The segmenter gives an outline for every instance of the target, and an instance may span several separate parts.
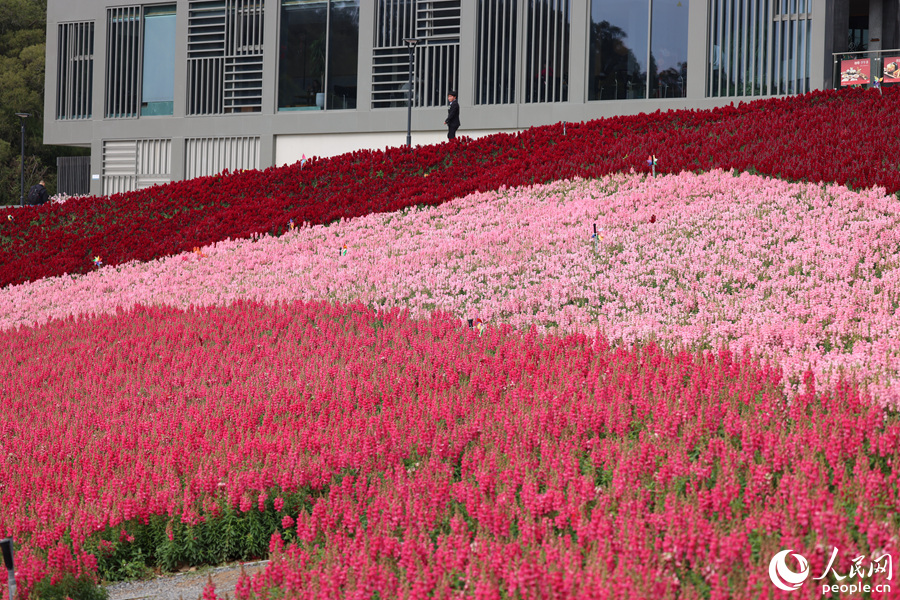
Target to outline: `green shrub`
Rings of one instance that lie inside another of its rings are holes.
[[[77,578],[70,573],[65,573],[57,583],[52,583],[49,576],[38,582],[31,591],[29,598],[33,600],[65,600],[69,598],[73,600],[107,600],[108,594],[106,590],[98,585],[91,576],[85,574]]]

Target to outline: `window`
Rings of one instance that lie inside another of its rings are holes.
[[[476,61],[475,94],[474,103],[478,105],[499,104],[511,104],[517,102],[515,97],[517,40],[517,0],[478,0],[477,12],[478,24],[476,32]]]
[[[591,10],[588,100],[602,100],[685,97],[686,92],[689,0],[591,0]]]
[[[688,33],[688,0],[653,0],[649,66],[650,71],[649,84],[649,97],[654,98],[674,98],[686,96]]]
[[[372,108],[406,107],[409,94],[410,69],[413,69],[413,105],[419,107],[442,106],[446,104],[448,91],[457,87],[459,78],[460,0],[375,0],[375,40],[373,55]],[[403,39],[418,39],[413,52],[413,66],[409,60],[409,49]]]
[[[813,3],[805,0],[775,0],[773,4],[768,0],[712,0],[709,24],[710,61],[707,68],[707,96],[754,96],[801,93],[809,91],[810,41]]]
[[[359,0],[283,0],[281,11],[281,30],[279,57],[279,110],[291,110],[356,109],[357,91],[359,20]]]
[[[568,77],[571,12],[571,0],[479,0],[477,5],[475,104],[504,104],[518,102],[564,102],[568,100]],[[524,40],[521,51],[521,58],[517,57],[519,40]],[[517,97],[517,85],[521,85],[521,97]],[[521,77],[521,84],[517,84],[517,77]]]
[[[358,55],[359,25],[359,0],[345,1],[331,1],[329,32],[328,74],[325,87],[327,91],[326,102],[326,109],[352,109],[357,107]]]
[[[203,115],[262,111],[262,61],[264,0],[191,0],[189,4],[188,25],[188,60],[187,115]]]
[[[142,73],[141,116],[154,115],[172,115],[174,104],[175,29],[176,17],[175,5],[163,6],[145,7],[144,12],[143,52],[144,56]]]
[[[173,115],[175,48],[175,5],[145,7],[137,6],[111,8],[106,11],[108,19],[105,112],[106,118],[132,118],[149,115]]]
[[[105,114],[106,118],[134,118],[138,116],[140,105],[140,66],[142,61],[141,26],[141,6],[109,8],[107,12],[108,19],[106,75]]]
[[[526,43],[523,60],[525,68],[525,102],[565,102],[568,98],[568,62],[570,0],[529,0],[526,4]]]
[[[92,115],[92,107],[94,22],[60,23],[58,30],[59,34],[56,112],[56,119],[89,119]]]

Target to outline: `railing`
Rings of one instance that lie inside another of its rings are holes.
[[[888,85],[900,83],[900,49],[891,49],[887,50],[873,50],[850,52],[833,53],[834,64],[833,69],[833,83],[835,88],[865,85]]]

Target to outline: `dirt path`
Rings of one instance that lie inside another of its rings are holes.
[[[234,589],[241,571],[241,564],[232,564],[219,567],[157,577],[151,580],[144,580],[114,583],[105,586],[109,593],[109,600],[195,600],[200,597],[210,577],[215,585],[219,597],[234,599]],[[264,568],[269,560],[243,564],[245,572],[252,574]]]

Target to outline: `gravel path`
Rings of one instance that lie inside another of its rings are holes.
[[[215,585],[217,593],[221,598],[234,598],[234,589],[241,571],[241,564],[232,564],[219,567],[157,577],[151,580],[143,580],[113,583],[105,586],[109,594],[109,600],[194,600],[200,597],[210,577]],[[242,564],[246,573],[251,574],[265,568],[269,560]]]

